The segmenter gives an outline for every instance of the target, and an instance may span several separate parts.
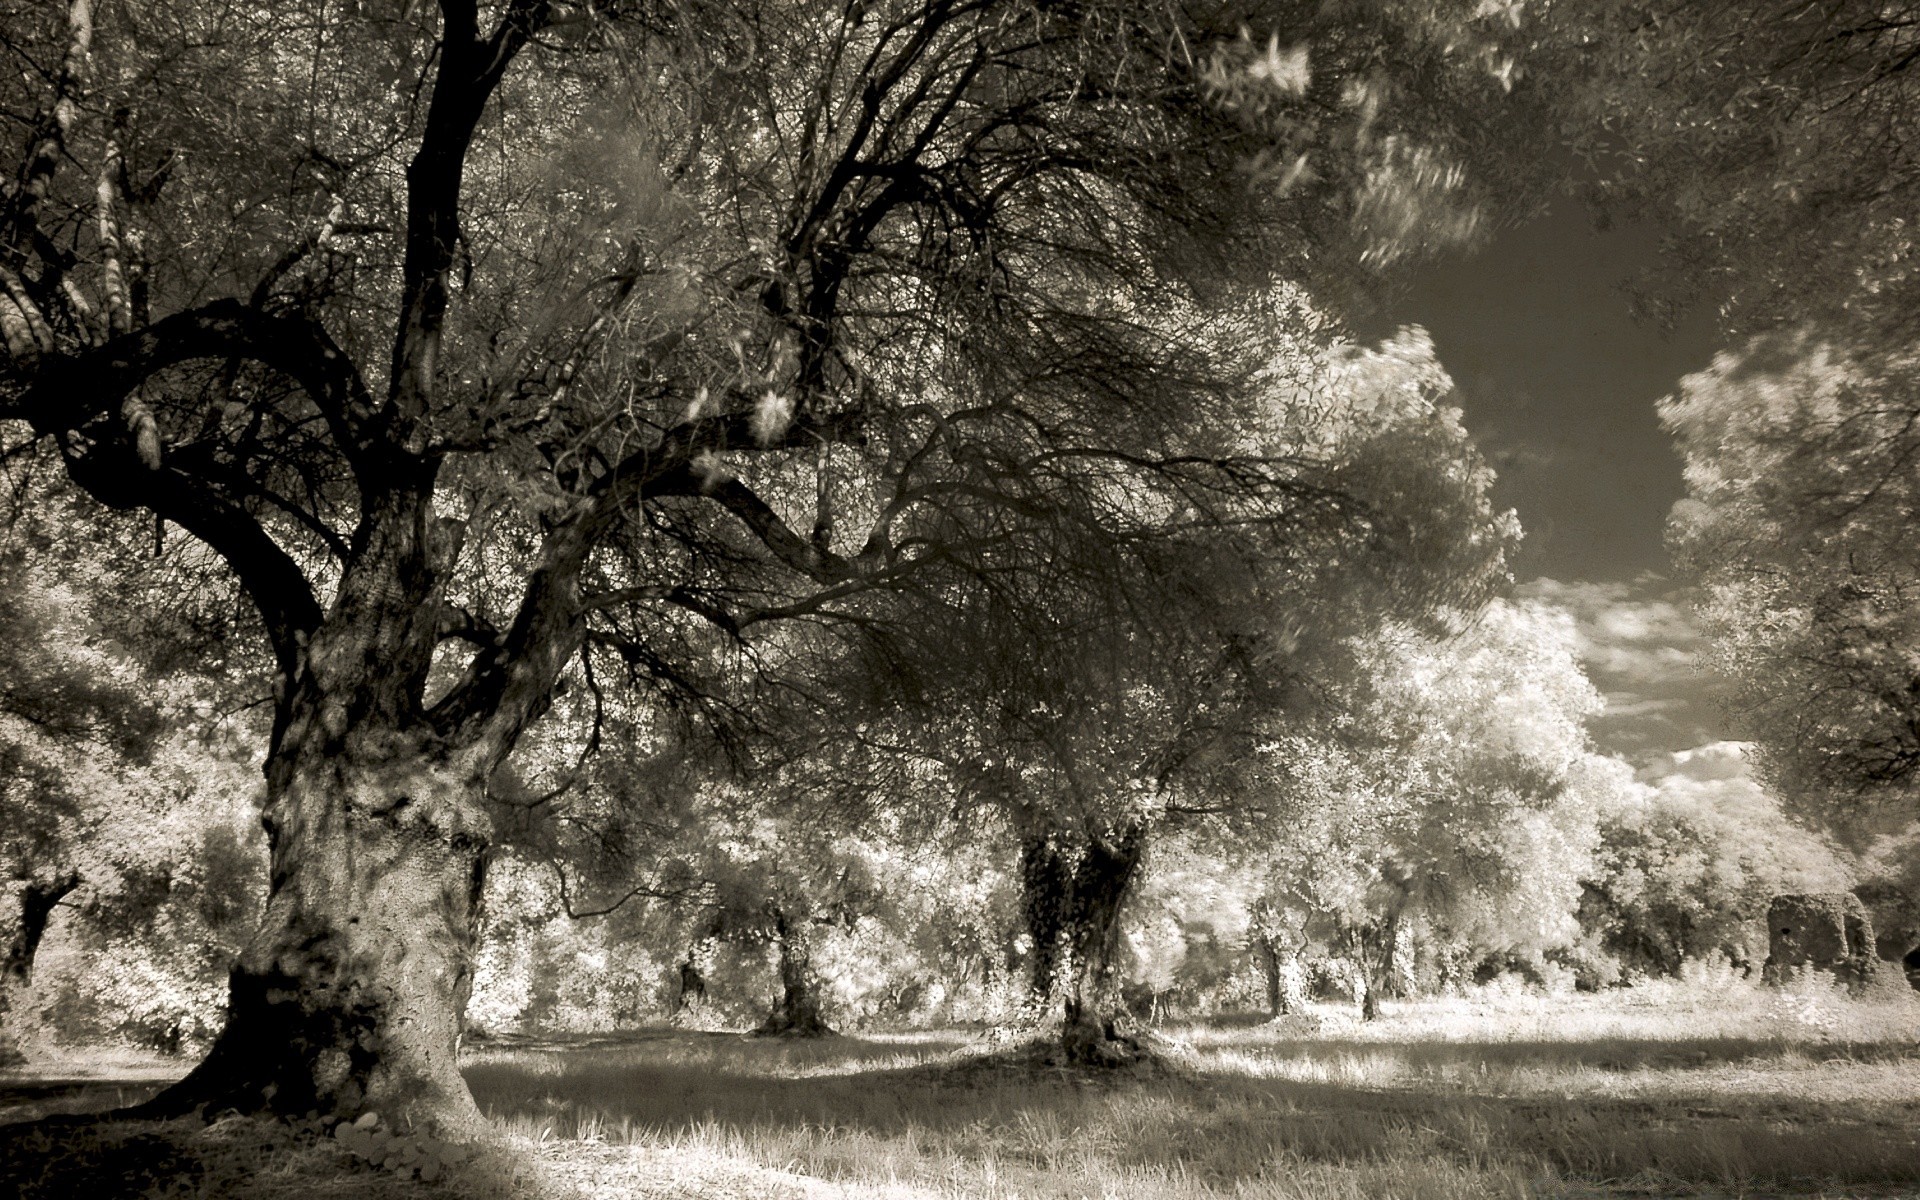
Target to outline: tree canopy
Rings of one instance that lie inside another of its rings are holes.
[[[155,1109],[215,1105],[352,1112],[374,1103],[471,1128],[475,1115],[453,1055],[492,823],[486,787],[573,672],[591,670],[681,700],[722,692],[782,645],[782,622],[854,619],[853,598],[1036,567],[1035,549],[1066,530],[1094,546],[1126,547],[1133,491],[1286,507],[1289,476],[1243,462],[1232,411],[1242,380],[1190,330],[1191,313],[1283,272],[1333,290],[1356,271],[1472,235],[1477,201],[1459,162],[1485,140],[1479,119],[1499,95],[1506,22],[1463,5],[1091,3],[646,4],[447,0],[437,6],[68,3],[10,18],[0,106],[26,134],[0,215],[0,415],[95,501],[197,539],[253,602],[276,672],[265,806],[273,885],[262,930],[234,972],[230,1022],[210,1057]]]

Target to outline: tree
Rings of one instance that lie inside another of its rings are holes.
[[[1670,539],[1698,580],[1723,665],[1741,686],[1737,706],[1761,749],[1761,768],[1786,799],[1833,815],[1897,795],[1913,740],[1902,724],[1912,672],[1904,669],[1909,503],[1916,288],[1911,232],[1920,209],[1912,123],[1920,105],[1914,62],[1920,12],[1912,4],[1835,3],[1722,6],[1595,4],[1561,8],[1551,23],[1566,54],[1561,72],[1587,125],[1577,138],[1594,162],[1602,207],[1654,220],[1672,231],[1666,264],[1649,297],[1668,310],[1704,298],[1743,340],[1661,408],[1688,461],[1690,500],[1676,512]]]
[[[1676,506],[1668,536],[1679,560],[1698,579],[1719,665],[1737,684],[1733,702],[1747,733],[1759,743],[1759,762],[1770,784],[1806,814],[1859,818],[1868,833],[1876,820],[1911,821],[1920,749],[1920,675],[1913,666],[1920,630],[1915,621],[1920,565],[1910,533],[1920,500],[1912,467],[1920,445],[1906,393],[1918,362],[1910,356],[1861,356],[1811,335],[1776,335],[1716,358],[1710,369],[1688,377],[1659,410],[1685,456],[1689,497]]]
[[[1787,818],[1778,799],[1750,778],[1740,743],[1722,743],[1677,753],[1652,781],[1615,788],[1612,805],[1602,811],[1594,871],[1582,903],[1582,921],[1620,969],[1676,974],[1684,962],[1721,954],[1740,965],[1757,967],[1766,956],[1765,914],[1773,897],[1785,893],[1847,890],[1852,878],[1846,862],[1828,840]]]
[[[1364,1015],[1376,1016],[1379,995],[1408,963],[1398,958],[1416,926],[1477,954],[1539,951],[1572,941],[1581,880],[1588,874],[1604,772],[1596,771],[1583,724],[1599,703],[1580,666],[1565,616],[1537,607],[1494,600],[1454,637],[1437,637],[1393,625],[1354,642],[1354,666],[1319,729],[1298,723],[1266,748],[1270,784],[1281,796],[1261,848],[1274,864],[1267,907],[1282,927],[1320,920],[1357,960]]]
[[[1412,329],[1374,349],[1323,337],[1302,299],[1274,297],[1247,322],[1214,331],[1252,360],[1249,418],[1240,432],[1272,484],[1246,493],[1135,485],[1123,498],[1121,517],[1139,533],[1119,556],[1086,554],[1066,529],[1041,545],[1051,568],[951,589],[892,625],[902,633],[874,644],[868,684],[897,711],[881,735],[889,746],[939,762],[964,803],[996,810],[1015,831],[1035,1006],[1061,1016],[1061,1050],[1069,1061],[1101,1065],[1135,1055],[1120,992],[1122,920],[1155,838],[1186,823],[1211,821],[1236,830],[1268,813],[1271,797],[1244,768],[1274,725],[1342,665],[1326,651],[1380,622],[1444,623],[1443,609],[1478,604],[1504,577],[1504,551],[1516,532],[1511,514],[1496,514],[1486,495],[1492,479],[1446,401],[1451,385],[1423,333]],[[1190,437],[1218,436],[1204,425]]]
[[[1812,5],[1779,0],[1737,5],[1591,0],[1553,8],[1542,27],[1549,50],[1538,71],[1562,97],[1566,133],[1593,173],[1592,195],[1604,216],[1646,219],[1671,232],[1662,264],[1643,297],[1656,312],[1672,314],[1699,300],[1718,305],[1732,326],[1749,333],[1812,321],[1894,349],[1912,341],[1920,277],[1912,268],[1913,226],[1920,204],[1920,169],[1914,123],[1920,104],[1920,74],[1914,69],[1920,8],[1908,1],[1834,0]]]
[[[1220,474],[1221,464],[1167,462],[1155,449],[1156,421],[1210,396],[1175,343],[1131,314],[1250,275],[1418,250],[1449,228],[1423,215],[1466,212],[1454,116],[1479,111],[1495,87],[1470,16],[1424,6],[1334,13],[1312,4],[640,5],[513,0],[483,12],[472,0],[374,10],[317,0],[290,5],[105,7],[73,0],[10,21],[10,46],[31,69],[9,73],[0,102],[27,134],[0,223],[7,364],[0,403],[93,499],[195,537],[231,571],[257,609],[278,676],[264,800],[274,880],[263,927],[234,974],[229,1025],[203,1065],[149,1109],[363,1110],[472,1130],[478,1119],[453,1059],[491,828],[485,788],[583,653],[668,692],[700,693],[712,643],[741,642],[941,563],[989,571],[992,546],[952,541],[939,518],[960,503],[990,507],[1012,524],[1132,476]]]
[[[58,907],[80,914],[79,928],[90,937],[135,930],[159,920],[179,924],[178,961],[222,950],[217,944],[249,910],[243,899],[235,907],[230,884],[247,880],[250,844],[233,827],[254,793],[245,751],[213,717],[213,705],[232,699],[225,681],[202,673],[159,673],[168,647],[149,641],[150,655],[131,652],[127,623],[101,619],[116,597],[102,594],[100,556],[72,543],[48,545],[47,530],[20,520],[0,539],[0,621],[8,632],[0,652],[0,874],[7,886],[0,907],[7,919],[0,975],[0,1053],[8,1053],[26,1017],[16,1003],[32,982],[37,951]],[[119,583],[129,587],[152,586],[155,572],[133,571]],[[193,919],[194,901],[204,901],[205,922]]]

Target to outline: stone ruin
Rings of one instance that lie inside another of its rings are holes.
[[[1873,881],[1857,887],[1853,890],[1867,907],[1873,921],[1876,953],[1881,960],[1900,964],[1909,981],[1915,988],[1920,988],[1920,900],[1898,885],[1884,881]]]
[[[1878,966],[1872,918],[1861,900],[1849,891],[1777,895],[1768,909],[1769,954],[1763,976],[1770,982],[1781,983],[1796,967],[1830,971],[1842,982],[1858,990],[1874,980]]]

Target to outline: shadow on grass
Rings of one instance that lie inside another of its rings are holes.
[[[1504,1069],[1517,1064],[1625,1070],[1753,1063],[1798,1053],[1769,1042],[1732,1039],[1525,1043],[1406,1043],[1272,1038],[1232,1045],[1283,1058],[1398,1061],[1395,1085],[1254,1077],[1206,1064],[1171,1070],[1088,1075],[1038,1066],[1030,1055],[968,1053],[957,1043],[922,1042],[904,1055],[901,1042],[840,1038],[815,1044],[659,1038],[618,1049],[483,1052],[465,1071],[483,1110],[528,1133],[659,1144],[715,1139],[771,1159],[792,1158],[828,1172],[904,1145],[921,1160],[995,1160],[1049,1171],[1071,1163],[1171,1170],[1225,1189],[1271,1174],[1277,1162],[1376,1163],[1412,1158],[1444,1160],[1466,1169],[1513,1169],[1592,1180],[1652,1179],[1692,1188],[1912,1185],[1920,1182],[1920,1104],[1828,1102],[1777,1095],[1745,1096],[1725,1084],[1710,1097],[1610,1098],[1571,1078],[1565,1095],[1500,1096],[1418,1076],[1419,1069]],[[1913,1046],[1859,1047],[1851,1061],[1894,1062],[1920,1056]],[[1800,1053],[1798,1068],[1823,1070]]]
[[[94,1078],[73,1079],[49,1077],[0,1082],[0,1126],[39,1120],[51,1116],[94,1114],[132,1106],[151,1098],[167,1085],[167,1081],[104,1081]]]
[[[1827,1042],[1814,1047],[1782,1038],[1723,1037],[1676,1039],[1615,1037],[1576,1041],[1550,1039],[1487,1041],[1397,1038],[1360,1031],[1333,1036],[1305,1037],[1254,1029],[1246,1037],[1216,1044],[1218,1048],[1262,1053],[1298,1062],[1342,1062],[1373,1054],[1389,1057],[1408,1070],[1439,1070],[1460,1066],[1496,1068],[1544,1067],[1565,1068],[1589,1067],[1605,1071],[1692,1069],[1716,1065],[1741,1065],[1809,1059],[1855,1063],[1911,1063],[1920,1070],[1920,1041]]]

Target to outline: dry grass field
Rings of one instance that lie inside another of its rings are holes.
[[[786,1041],[664,1030],[562,1040],[488,1043],[473,1050],[466,1074],[501,1135],[498,1150],[437,1189],[385,1183],[325,1143],[279,1144],[238,1122],[164,1134],[118,1126],[94,1127],[90,1153],[112,1161],[130,1138],[166,1139],[180,1175],[169,1184],[153,1171],[154,1195],[345,1196],[651,1197],[856,1200],[968,1197],[1046,1200],[1380,1197],[1920,1196],[1920,1005],[1907,997],[1854,1002],[1815,981],[1781,992],[1708,977],[1599,995],[1550,997],[1490,989],[1466,999],[1402,1002],[1366,1026],[1335,1005],[1280,1024],[1227,1021],[1161,1027],[1161,1062],[1109,1075],[1068,1072],[973,1032],[918,1032]],[[59,1153],[57,1129],[6,1147],[16,1157]],[[12,1116],[46,1110],[44,1097]]]

